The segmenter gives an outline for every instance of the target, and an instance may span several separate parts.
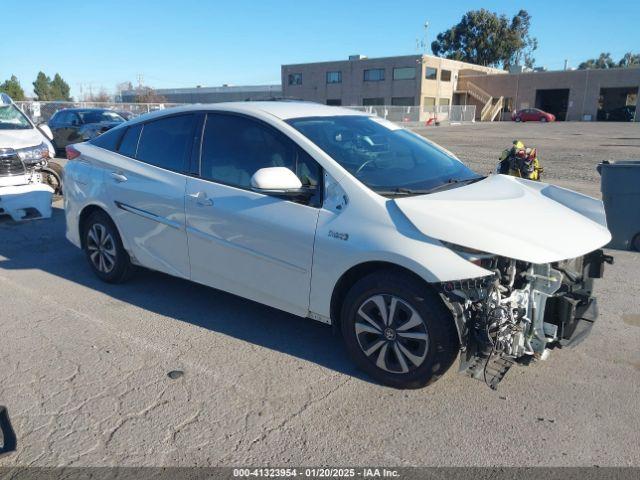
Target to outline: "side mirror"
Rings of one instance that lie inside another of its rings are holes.
[[[302,189],[302,184],[298,177],[289,169],[284,167],[270,167],[260,169],[254,173],[251,179],[251,186],[256,191],[264,193],[285,194],[289,192],[299,193]]]
[[[41,123],[37,125],[38,130],[50,141],[52,141],[54,137],[52,132],[49,126],[45,123]]]
[[[305,188],[297,176],[289,169],[285,167],[270,167],[260,169],[254,173],[251,179],[251,185],[253,190],[259,193],[276,196],[282,196],[297,199],[307,200],[313,196],[315,189]]]

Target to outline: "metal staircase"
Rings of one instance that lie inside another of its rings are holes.
[[[496,120],[503,108],[504,104],[504,97],[494,97],[483,89],[479,87],[472,82],[467,80],[461,90],[455,91],[458,93],[467,94],[482,104],[483,106],[480,112],[480,121],[487,121],[492,122]]]

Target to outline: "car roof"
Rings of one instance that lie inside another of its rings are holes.
[[[76,113],[83,112],[104,112],[108,111],[118,113],[113,110],[106,108],[93,108],[89,107],[85,108],[79,107],[74,107],[72,108],[64,108],[57,111],[56,113],[65,112],[72,112]]]
[[[169,114],[206,110],[225,111],[250,114],[265,113],[272,115],[282,120],[286,120],[296,118],[338,116],[370,116],[367,113],[347,108],[338,107],[309,102],[297,101],[250,101],[246,102],[225,102],[209,104],[194,104],[155,111],[130,120],[130,124],[142,122]]]

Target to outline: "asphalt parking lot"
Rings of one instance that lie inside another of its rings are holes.
[[[57,201],[53,219],[20,224],[0,219],[0,403],[8,407],[18,439],[18,452],[0,459],[0,466],[126,465],[131,466],[190,465],[395,465],[640,466],[640,253],[613,252],[616,262],[597,286],[601,315],[592,335],[576,349],[555,350],[548,361],[512,370],[496,391],[452,371],[429,388],[416,391],[399,391],[377,385],[354,368],[328,326],[288,315],[240,298],[157,273],[141,271],[126,285],[105,285],[93,276],[82,253],[65,240],[62,204]],[[453,151],[481,174],[493,169],[500,151],[517,138],[538,147],[548,181],[598,197],[599,179],[594,166],[604,159],[640,158],[640,126],[636,124],[515,124],[508,123],[428,128],[419,131]]]

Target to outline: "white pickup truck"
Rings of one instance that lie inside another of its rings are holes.
[[[43,183],[43,177],[42,168],[55,153],[50,141],[47,136],[51,137],[48,127],[38,127],[16,106],[8,95],[0,92],[0,215],[9,215],[15,221],[37,218],[47,218],[51,216],[51,203],[54,190],[50,185]]]

